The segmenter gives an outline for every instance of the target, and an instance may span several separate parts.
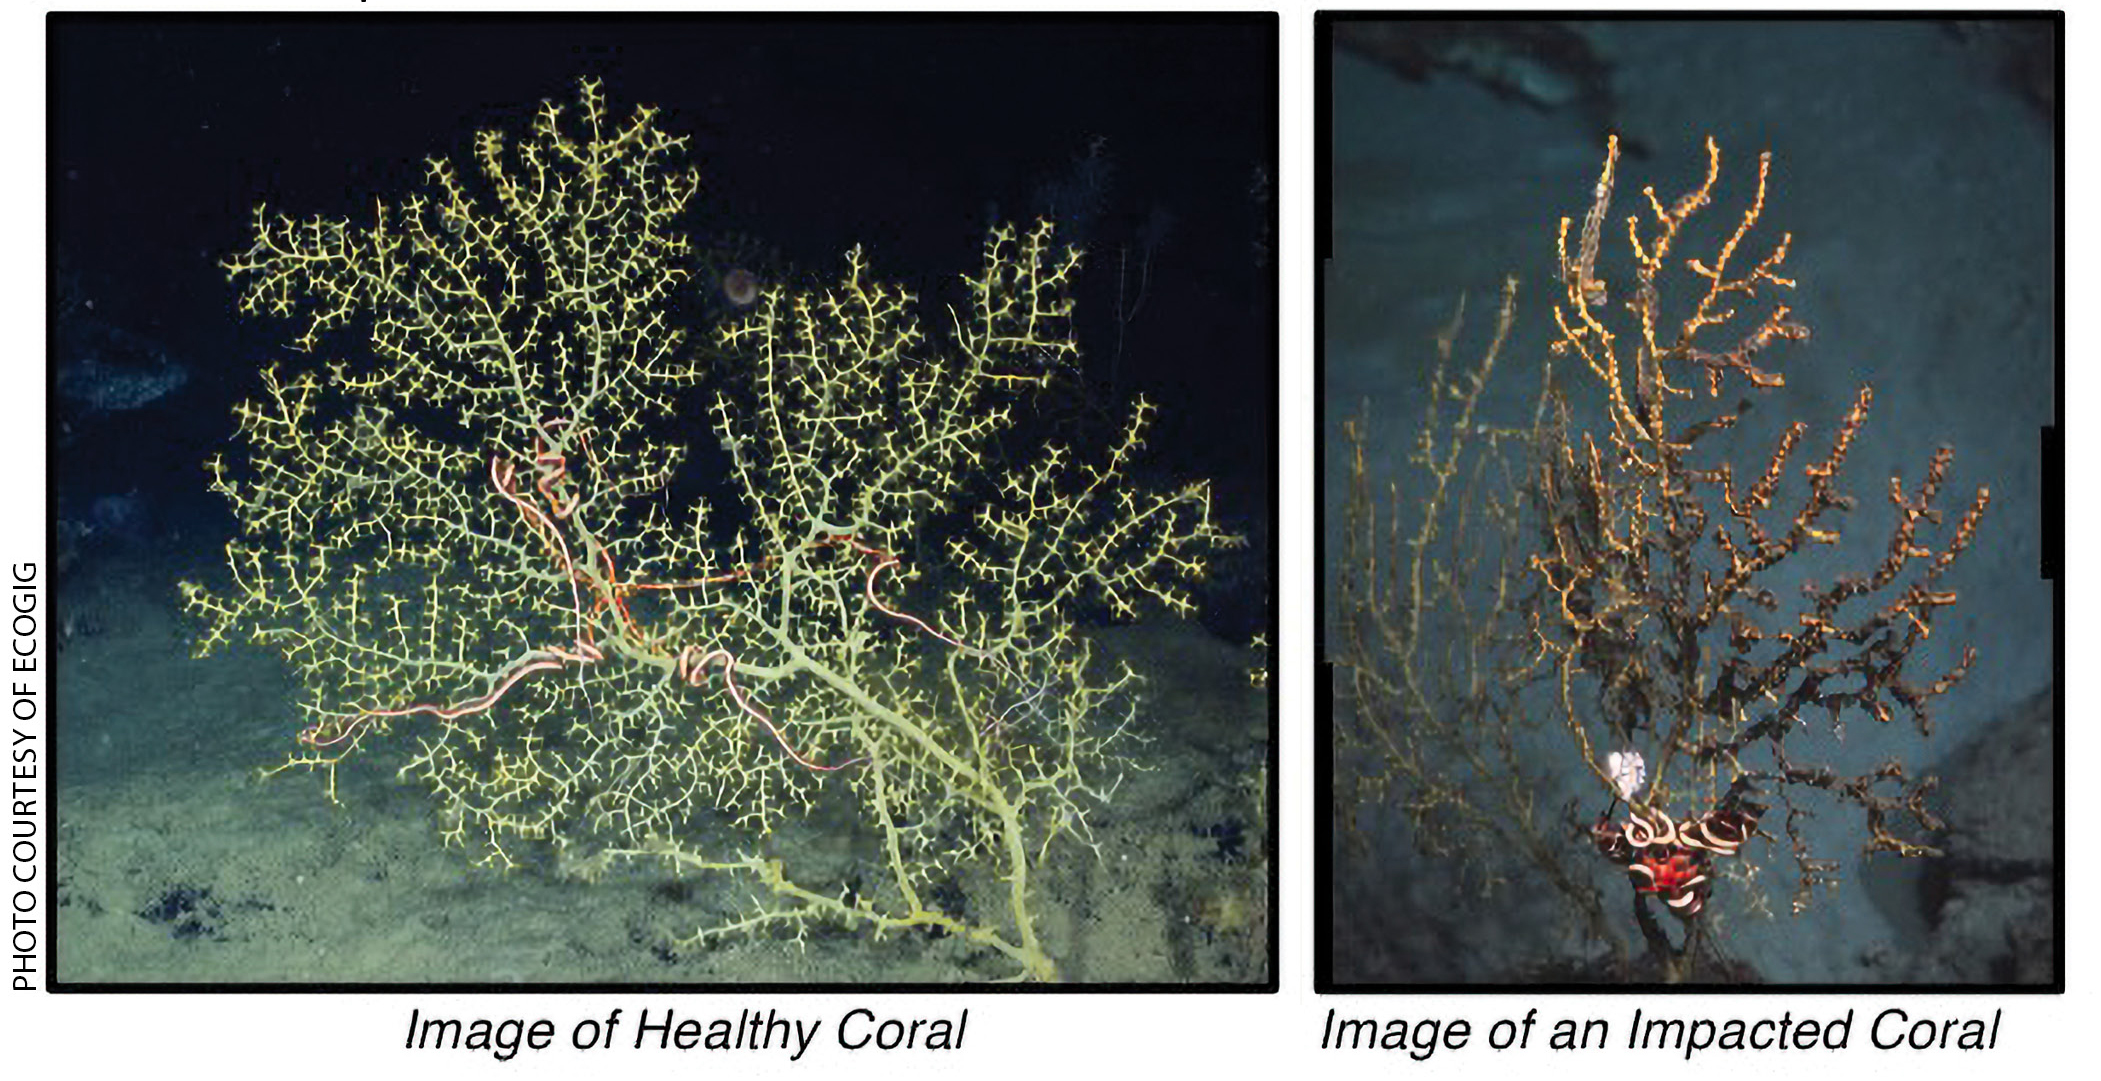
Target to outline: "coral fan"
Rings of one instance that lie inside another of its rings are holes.
[[[1943,580],[1974,539],[1990,496],[1982,487],[1949,522],[1937,502],[1952,469],[1952,450],[1935,452],[1914,484],[1889,480],[1894,532],[1866,571],[1803,585],[1796,605],[1781,600],[1781,564],[1816,547],[1843,548],[1841,516],[1855,505],[1839,480],[1874,395],[1863,385],[1821,455],[1801,455],[1809,423],[1789,423],[1775,445],[1749,458],[1725,436],[1765,396],[1786,386],[1769,353],[1810,333],[1785,303],[1744,324],[1738,317],[1786,288],[1787,235],[1756,257],[1749,240],[1764,214],[1771,157],[1760,158],[1755,192],[1708,257],[1685,259],[1675,251],[1689,223],[1714,201],[1722,155],[1710,140],[1705,180],[1669,204],[1644,188],[1641,212],[1624,219],[1631,278],[1603,272],[1619,158],[1615,139],[1582,217],[1561,220],[1554,357],[1574,367],[1573,387],[1550,361],[1530,424],[1489,424],[1475,413],[1515,316],[1514,285],[1506,291],[1492,342],[1473,371],[1449,372],[1458,323],[1442,337],[1414,461],[1425,471],[1415,512],[1402,508],[1399,484],[1382,510],[1359,451],[1353,471],[1347,555],[1339,576],[1341,665],[1354,715],[1338,720],[1338,759],[1355,783],[1338,789],[1339,815],[1366,801],[1399,798],[1428,854],[1514,853],[1567,900],[1579,926],[1619,948],[1616,924],[1574,853],[1578,842],[1626,870],[1656,978],[1690,976],[1717,875],[1762,861],[1752,843],[1773,836],[1794,866],[1793,908],[1800,913],[1837,865],[1812,850],[1804,825],[1821,804],[1854,805],[1864,814],[1867,851],[1931,855],[1925,834],[1939,827],[1925,800],[1934,783],[1893,760],[1854,776],[1819,762],[1810,720],[1821,715],[1837,735],[1851,714],[1887,724],[1903,714],[1928,733],[1931,702],[1971,670],[1968,648],[1950,670],[1921,680],[1908,662],[1956,595]],[[1571,769],[1592,779],[1607,808],[1588,821],[1571,806],[1558,825],[1536,803],[1543,780]],[[1568,760],[1559,768],[1530,757],[1552,726],[1566,730]],[[1686,921],[1678,944],[1653,920],[1651,898]],[[1679,268],[1690,274],[1689,300],[1672,300]],[[1481,884],[1492,887],[1508,869],[1484,863]],[[1700,405],[1741,391],[1746,397],[1718,408]]]
[[[402,770],[441,804],[447,836],[508,867],[533,843],[551,844],[570,867],[636,860],[747,877],[758,889],[754,909],[687,942],[734,933],[803,933],[822,920],[881,934],[919,928],[999,952],[1025,977],[1056,976],[1031,911],[1033,873],[1067,844],[1088,844],[1088,816],[1119,779],[1138,724],[1134,673],[1099,662],[1071,615],[1083,601],[1129,617],[1154,604],[1185,612],[1206,551],[1222,543],[1204,484],[1155,492],[1130,478],[1152,407],[1141,402],[1104,458],[1009,444],[1042,371],[1034,358],[1073,352],[1066,287],[1080,257],[1055,243],[1051,225],[993,231],[944,335],[921,327],[912,295],[880,282],[859,250],[822,289],[762,288],[703,359],[686,345],[673,302],[691,263],[679,219],[698,182],[647,107],[620,121],[588,80],[577,110],[546,104],[525,141],[481,134],[471,176],[432,158],[427,189],[358,223],[256,213],[252,244],[224,263],[248,314],[296,320],[300,353],[361,332],[370,356],[263,375],[263,397],[239,407],[240,448],[211,467],[243,530],[228,548],[230,583],[184,587],[190,609],[206,621],[200,653],[242,634],[283,654],[305,683],[303,747],[286,765],[327,772],[383,741],[407,750]],[[795,855],[768,849],[774,829],[843,788],[854,818],[829,828],[866,845],[876,881],[809,881]],[[692,495],[690,434],[678,424],[698,398],[708,400],[735,504],[718,514]]]

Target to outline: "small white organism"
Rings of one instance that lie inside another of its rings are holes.
[[[1607,772],[1615,784],[1622,799],[1631,801],[1636,793],[1641,790],[1646,780],[1646,767],[1644,757],[1638,752],[1630,750],[1624,752],[1615,751],[1608,754],[1606,762]]]

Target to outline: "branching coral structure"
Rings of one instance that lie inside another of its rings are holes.
[[[703,351],[688,344],[675,301],[689,271],[679,219],[698,182],[648,107],[618,120],[589,80],[576,107],[544,106],[526,140],[481,134],[469,173],[432,158],[427,189],[358,223],[256,212],[253,243],[225,263],[245,313],[295,320],[303,355],[361,335],[370,355],[263,375],[262,397],[239,407],[237,450],[210,465],[242,528],[228,548],[229,582],[184,587],[189,608],[205,622],[200,655],[240,636],[280,652],[304,683],[302,747],[285,765],[326,774],[384,742],[439,803],[446,836],[510,867],[539,847],[593,870],[624,861],[747,878],[754,907],[685,941],[699,945],[734,933],[801,936],[823,921],[881,935],[917,929],[996,951],[1020,978],[1056,978],[1031,905],[1038,868],[1091,842],[1089,815],[1111,793],[1141,738],[1135,672],[1097,660],[1073,618],[1083,603],[1132,618],[1153,607],[1185,612],[1208,550],[1232,542],[1214,526],[1205,484],[1155,492],[1130,477],[1153,408],[1140,401],[1118,441],[1095,460],[1065,447],[1010,445],[1051,358],[1074,352],[1066,288],[1079,261],[1045,225],[994,230],[976,272],[930,331],[913,296],[880,281],[857,248],[834,283],[804,292],[769,287]],[[846,798],[884,883],[811,881],[766,839],[821,798]],[[693,494],[690,416],[708,413],[736,505],[714,511]]]
[[[1755,190],[1709,256],[1685,259],[1674,250],[1690,222],[1712,203],[1723,165],[1711,140],[1704,181],[1668,205],[1649,188],[1623,228],[1633,272],[1624,282],[1601,270],[1620,158],[1614,140],[1583,216],[1561,221],[1555,340],[1533,416],[1512,427],[1474,415],[1513,317],[1508,290],[1492,343],[1471,371],[1450,372],[1453,331],[1442,337],[1417,455],[1422,496],[1406,502],[1397,481],[1383,507],[1358,455],[1345,566],[1338,573],[1343,672],[1355,715],[1337,727],[1356,786],[1337,790],[1340,801],[1399,800],[1425,853],[1512,852],[1566,899],[1578,927],[1622,952],[1616,919],[1580,864],[1600,857],[1626,870],[1649,964],[1617,969],[1657,979],[1716,978],[1698,965],[1709,898],[1723,877],[1748,877],[1773,855],[1791,863],[1797,914],[1835,874],[1837,861],[1813,850],[1804,826],[1821,808],[1852,805],[1864,816],[1865,851],[1931,856],[1933,782],[1894,760],[1849,776],[1817,749],[1855,717],[1931,730],[1930,704],[1972,669],[1971,649],[1946,671],[1916,676],[1910,659],[1957,595],[1943,580],[1976,536],[1990,496],[1982,487],[1952,515],[1941,506],[1954,455],[1943,447],[1911,483],[1889,479],[1894,531],[1864,571],[1801,584],[1794,602],[1777,585],[1781,563],[1817,547],[1846,548],[1841,523],[1856,501],[1841,488],[1843,465],[1865,426],[1873,391],[1863,384],[1821,453],[1809,453],[1810,424],[1791,422],[1772,446],[1746,450],[1727,433],[1787,382],[1769,356],[1810,331],[1774,294],[1793,285],[1782,274],[1790,237],[1754,257],[1750,239],[1764,212],[1772,160],[1760,158]],[[1537,802],[1553,777],[1587,778],[1602,811],[1564,809],[1559,822]],[[1568,756],[1558,767],[1527,755],[1554,728],[1566,729]],[[1653,901],[1684,923],[1677,942],[1657,920]],[[1682,272],[1693,283],[1687,300],[1671,300]]]

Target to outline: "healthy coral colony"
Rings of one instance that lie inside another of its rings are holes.
[[[1074,621],[1082,606],[1133,619],[1159,607],[1186,614],[1207,552],[1232,540],[1213,525],[1206,484],[1156,489],[1133,478],[1153,406],[1140,401],[1104,455],[1020,442],[1018,422],[1051,357],[1074,353],[1068,288],[1080,256],[1056,243],[1051,224],[997,228],[935,325],[856,248],[831,284],[800,290],[740,278],[723,284],[735,306],[705,350],[688,346],[677,300],[694,265],[679,221],[698,179],[650,107],[620,119],[589,80],[575,106],[544,105],[523,141],[483,132],[465,169],[432,157],[425,187],[357,222],[256,212],[251,245],[224,263],[246,314],[293,321],[298,358],[340,348],[339,359],[264,368],[259,398],[239,406],[236,447],[209,467],[241,524],[220,586],[185,585],[206,654],[239,635],[281,653],[303,684],[301,748],[283,767],[323,771],[333,795],[342,765],[384,744],[437,802],[445,837],[506,868],[542,853],[594,875],[621,861],[742,879],[750,909],[680,941],[694,947],[731,935],[801,938],[823,923],[880,936],[918,930],[998,959],[1015,978],[1056,979],[1058,968],[1038,929],[1038,879],[1046,864],[1093,844],[1089,823],[1143,743],[1137,673],[1099,657]],[[691,433],[673,422],[706,408],[726,464],[721,509],[693,497]],[[866,848],[853,881],[834,881],[776,835],[796,824]]]

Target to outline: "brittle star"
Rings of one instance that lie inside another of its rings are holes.
[[[517,659],[487,694],[452,705],[418,704],[400,708],[363,710],[330,736],[322,733],[329,721],[317,722],[301,732],[298,741],[313,747],[329,747],[361,739],[368,720],[427,714],[447,723],[491,708],[524,679],[534,673],[599,662],[605,655],[593,639],[579,586],[591,586],[595,602],[591,615],[610,608],[638,643],[650,641],[625,604],[625,594],[644,589],[673,591],[738,580],[773,563],[773,557],[707,578],[665,583],[621,583],[610,551],[597,547],[606,568],[602,585],[577,570],[569,545],[556,522],[569,516],[581,502],[574,492],[560,490],[568,472],[566,456],[551,445],[552,430],[567,425],[567,418],[556,418],[538,427],[533,464],[538,479],[534,487],[549,506],[543,510],[517,491],[516,466],[498,453],[491,458],[490,481],[498,496],[512,504],[548,545],[570,586],[576,631],[573,648],[550,647],[532,650]],[[691,645],[678,652],[675,677],[698,688],[712,665],[721,664],[726,688],[739,708],[762,725],[792,760],[813,771],[832,772],[870,760],[864,755],[831,766],[815,761],[797,750],[777,723],[735,680],[736,655],[726,648]],[[977,656],[992,657],[991,653],[939,631],[923,619],[884,604],[874,590],[881,571],[900,565],[900,558],[851,534],[836,533],[809,543],[812,548],[846,546],[872,560],[863,587],[869,606],[944,643]],[[1048,684],[987,723],[981,734],[1004,721],[1014,708],[1040,697]]]

